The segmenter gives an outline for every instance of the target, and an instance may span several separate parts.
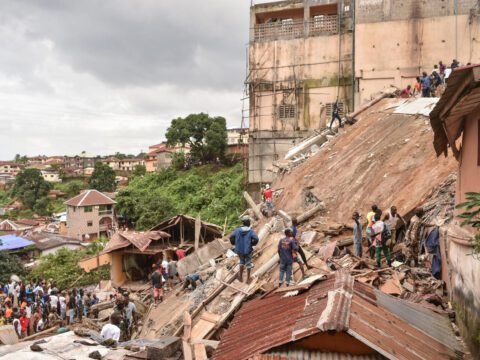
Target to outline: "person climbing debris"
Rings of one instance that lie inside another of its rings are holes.
[[[234,230],[230,237],[231,244],[235,246],[235,252],[239,258],[239,271],[238,280],[243,283],[243,274],[245,267],[247,270],[247,283],[250,282],[252,263],[251,264],[252,257],[253,247],[257,245],[259,240],[258,236],[255,232],[251,227],[250,219],[248,216],[242,217],[242,225]]]
[[[292,217],[292,235],[298,250],[296,252],[295,250],[294,262],[298,263],[301,271],[302,273],[302,277],[305,278],[306,274],[304,268],[304,263],[308,270],[309,266],[307,262],[306,256],[302,248],[298,239],[298,221],[296,217]]]
[[[382,250],[386,258],[388,266],[391,266],[391,261],[390,252],[386,244],[390,236],[388,229],[383,221],[381,221],[381,212],[379,209],[376,214],[372,217],[374,223],[372,227],[373,246],[375,247],[375,252],[376,264],[379,269],[381,266],[381,255]]]
[[[408,265],[411,265],[412,261],[414,262],[414,266],[418,266],[418,261],[420,241],[420,234],[422,222],[422,218],[424,214],[424,209],[420,207],[415,210],[415,214],[410,221],[410,224],[407,230],[405,237],[405,243],[407,247],[406,261]]]
[[[284,233],[285,237],[280,240],[278,244],[278,253],[280,260],[279,286],[281,287],[284,281],[287,287],[290,285],[292,274],[292,267],[294,259],[294,251],[298,249],[293,238],[293,233],[291,228],[287,228]]]
[[[329,128],[332,130],[332,127],[336,119],[339,121],[339,128],[343,128],[344,126],[342,123],[342,121],[340,115],[340,110],[338,104],[338,98],[335,103],[333,105],[332,112],[332,116]]]
[[[263,198],[266,210],[268,211],[273,210],[274,206],[273,205],[273,196],[274,190],[272,189],[271,188],[269,184],[266,184],[265,188],[262,193]]]
[[[197,286],[197,281],[200,281],[203,285],[203,281],[200,275],[200,273],[196,272],[193,273],[189,274],[185,277],[181,291],[177,294],[177,296],[183,291],[187,290],[190,286],[192,290],[195,290]]]
[[[367,227],[366,229],[369,252],[370,258],[373,258],[374,254],[373,245],[372,247],[373,240],[372,233],[372,229],[374,222],[373,223],[373,218],[378,211],[378,206],[376,205],[372,205],[371,207],[371,211],[367,213]]]
[[[363,250],[362,247],[362,238],[363,240],[362,226],[360,222],[360,217],[359,213],[356,211],[352,213],[352,218],[354,221],[353,231],[354,251],[355,256],[360,257],[362,257]]]

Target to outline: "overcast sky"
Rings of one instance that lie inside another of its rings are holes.
[[[84,150],[90,153],[105,154],[117,152],[137,153],[162,140],[172,118],[202,111],[226,117],[230,126],[239,126],[241,121],[241,101],[245,71],[245,54],[248,38],[249,0],[47,0],[2,0],[0,16],[0,160],[12,159],[16,153],[31,155],[45,154],[50,155],[76,154]]]

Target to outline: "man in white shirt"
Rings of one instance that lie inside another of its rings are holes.
[[[120,328],[117,326],[120,324],[120,320],[119,316],[115,313],[111,315],[110,319],[110,323],[105,324],[102,329],[100,334],[102,339],[105,341],[110,339],[116,341],[114,342],[118,342],[120,338]]]
[[[52,291],[50,296],[50,300],[51,310],[52,312],[57,313],[57,308],[59,300],[58,296],[56,291]]]

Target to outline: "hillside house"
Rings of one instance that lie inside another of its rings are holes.
[[[223,236],[220,227],[185,215],[180,215],[167,219],[147,232],[125,231],[117,231],[112,237],[101,254],[110,254],[111,272],[111,279],[114,286],[119,286],[128,281],[144,280],[151,270],[152,264],[170,257],[176,260],[175,247],[182,249],[188,254],[194,253],[197,235],[198,253],[204,248],[208,250],[206,244],[210,245]],[[179,271],[182,262],[189,263],[193,261],[184,259],[179,264]]]
[[[459,204],[465,201],[465,194],[469,192],[480,192],[480,65],[475,65],[454,70],[448,81],[448,85],[446,91],[430,115],[431,123],[434,133],[434,147],[438,156],[443,155],[448,156],[449,148],[458,162],[458,172],[455,203]],[[446,282],[452,295],[456,307],[463,314],[460,319],[461,328],[474,354],[480,357],[480,344],[477,337],[480,332],[480,289],[478,277],[480,273],[480,261],[472,253],[474,244],[472,240],[478,229],[459,226],[461,219],[456,218],[454,222],[444,229],[440,244],[442,251],[442,262],[447,262],[448,266],[442,277]],[[457,214],[463,210],[457,210]]]
[[[100,236],[107,236],[113,231],[116,226],[116,219],[114,211],[114,206],[116,202],[106,195],[96,190],[85,190],[84,192],[68,200],[64,203],[67,207],[67,236],[82,240],[91,240]]]
[[[0,161],[0,174],[6,174],[14,176],[16,176],[19,172],[23,170],[24,166],[24,165],[18,163],[7,161]]]

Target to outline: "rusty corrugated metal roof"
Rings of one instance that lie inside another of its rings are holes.
[[[323,352],[319,351],[303,349],[288,349],[290,350],[274,351],[268,352],[267,354],[263,354],[254,356],[252,360],[293,360],[291,359],[300,360],[381,360],[383,357],[376,355],[355,355],[340,353]]]
[[[244,304],[233,320],[230,327],[223,335],[214,356],[214,360],[248,359],[283,345],[289,344],[322,331],[316,326],[326,310],[324,326],[326,331],[333,329],[342,329],[380,354],[388,358],[411,360],[461,358],[462,354],[460,345],[456,341],[452,331],[444,326],[441,333],[437,330],[429,331],[428,324],[436,328],[439,321],[437,315],[427,310],[423,310],[419,321],[424,322],[425,327],[421,328],[409,323],[407,317],[400,312],[396,314],[383,304],[389,298],[398,302],[401,308],[407,302],[382,294],[382,298],[379,302],[374,289],[369,285],[358,282],[353,283],[353,288],[347,275],[338,272],[334,275],[329,275],[325,280],[315,284],[307,291],[296,296],[284,298],[282,293],[273,293],[261,299],[254,300]],[[329,291],[338,303],[330,303],[331,309],[328,309],[328,297]],[[335,295],[335,292],[343,293],[343,296]]]
[[[480,76],[480,65],[473,65],[454,70],[448,79],[448,84],[445,92],[442,96],[433,110],[430,114],[430,122],[434,132],[434,147],[438,157],[443,153],[447,157],[449,145],[453,150],[455,145],[455,141],[461,134],[463,126],[464,116],[467,115],[477,107],[480,99],[478,90],[476,88],[480,86],[478,79]],[[457,149],[454,149],[454,156],[458,157]]]
[[[152,241],[169,238],[171,234],[161,231],[148,231],[144,232],[128,231],[124,231],[122,232],[116,232],[110,239],[102,253],[108,253],[113,251],[133,245],[138,249],[143,252],[147,250]]]
[[[326,307],[322,312],[316,326],[322,331],[334,330],[337,331],[344,331],[348,329],[351,300],[353,295],[354,279],[347,270],[339,270],[336,274],[334,288],[333,290],[328,292],[328,298]]]

